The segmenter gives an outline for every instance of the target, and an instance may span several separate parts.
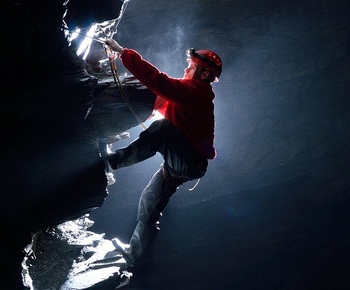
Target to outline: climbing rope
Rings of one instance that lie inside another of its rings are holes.
[[[123,87],[118,76],[117,66],[115,60],[116,54],[113,52],[105,45],[105,51],[107,56],[109,60],[111,70],[114,81],[117,87],[120,91],[123,98],[129,109],[139,124],[144,130],[148,128],[147,127],[139,117],[135,111]]]
[[[198,185],[201,179],[199,178],[196,182],[192,188],[188,188],[187,186],[182,183],[181,185],[186,189],[189,191],[193,191]]]

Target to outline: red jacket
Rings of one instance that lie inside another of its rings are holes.
[[[120,56],[124,65],[137,79],[158,96],[166,100],[166,108],[164,112],[164,117],[174,124],[198,152],[207,159],[212,159],[216,156],[216,152],[213,146],[214,136],[214,106],[213,101],[215,96],[211,84],[195,79],[180,79],[172,78],[160,71],[153,65],[142,58],[140,54],[133,50],[124,48],[124,52]]]

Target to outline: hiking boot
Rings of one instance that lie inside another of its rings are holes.
[[[116,250],[117,251],[121,253],[126,262],[126,265],[124,265],[125,268],[120,270],[125,270],[129,267],[133,267],[135,263],[133,262],[131,254],[131,249],[129,244],[125,244],[121,242],[118,238],[115,238],[111,240]]]
[[[99,140],[99,146],[98,144],[100,155],[100,156],[105,164],[106,170],[106,172],[110,172],[117,169],[117,155],[110,150],[111,145],[107,144],[105,140]]]

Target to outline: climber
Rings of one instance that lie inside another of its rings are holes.
[[[124,66],[149,89],[156,94],[155,109],[164,115],[164,119],[155,121],[144,131],[140,133],[139,138],[126,147],[118,149],[113,154],[104,142],[100,142],[100,154],[106,165],[113,170],[140,162],[153,156],[158,152],[162,154],[164,161],[160,168],[154,175],[142,193],[139,202],[137,217],[138,222],[128,244],[124,244],[116,238],[112,240],[115,247],[123,256],[126,262],[122,269],[134,266],[150,244],[159,229],[159,218],[168,203],[169,199],[176,190],[178,186],[188,181],[203,177],[207,169],[208,160],[215,158],[216,152],[213,145],[214,141],[214,94],[211,83],[219,79],[222,69],[222,63],[220,57],[212,51],[190,49],[186,50],[188,66],[184,71],[184,76],[180,79],[170,77],[145,60],[135,50],[124,48],[111,38],[105,41],[108,48],[118,53]]]

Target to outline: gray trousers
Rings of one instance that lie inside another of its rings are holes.
[[[115,153],[114,167],[117,168],[129,166],[142,161],[153,156],[158,152],[162,154],[164,161],[159,170],[155,173],[150,181],[143,191],[140,198],[137,217],[138,223],[136,227],[129,243],[130,247],[127,254],[131,265],[135,263],[144,252],[151,242],[158,230],[159,218],[162,212],[168,204],[170,198],[180,184],[193,179],[201,178],[205,173],[207,169],[208,161],[194,150],[188,142],[169,120],[164,119],[152,122],[151,126],[140,134],[138,139],[125,148],[118,149]]]

